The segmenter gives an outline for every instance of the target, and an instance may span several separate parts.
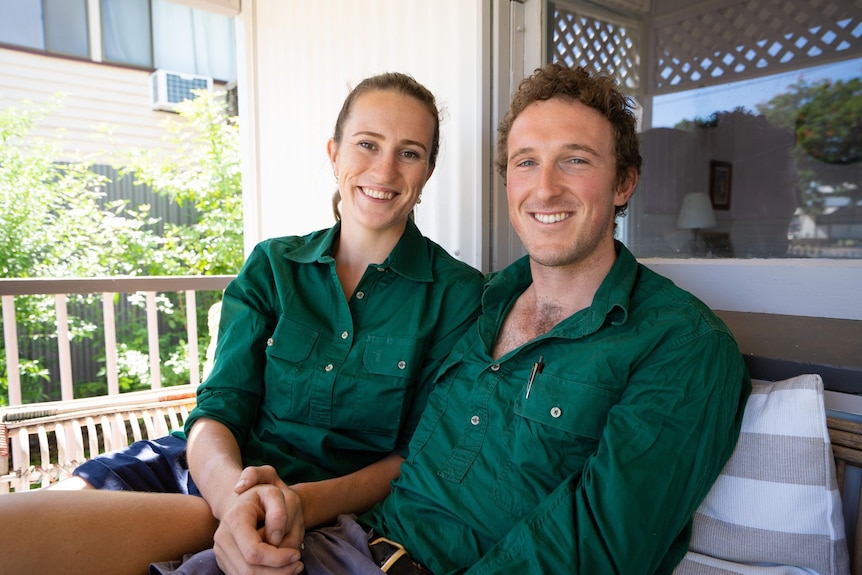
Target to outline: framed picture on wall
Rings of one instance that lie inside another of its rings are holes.
[[[729,210],[731,197],[732,169],[732,163],[715,160],[711,160],[710,165],[710,197],[713,209],[720,210]]]

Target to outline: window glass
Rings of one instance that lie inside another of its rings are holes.
[[[152,53],[150,11],[149,0],[101,0],[101,20],[103,39],[104,61],[127,64],[145,67],[152,67]]]
[[[163,0],[152,0],[155,67],[180,72],[203,75],[226,81],[236,79],[236,56],[235,26],[233,18],[183,6]]]
[[[45,15],[45,34],[47,38],[47,50],[51,52],[89,58],[89,49],[86,0],[43,0]]]
[[[0,42],[8,44],[41,50],[45,48],[45,41],[42,23],[42,11],[41,0],[0,0]]]
[[[637,216],[629,224],[641,256],[862,258],[862,58],[839,63],[655,97],[652,112],[652,128],[642,132],[643,176],[638,192]],[[691,211],[685,199],[694,192],[710,198]]]

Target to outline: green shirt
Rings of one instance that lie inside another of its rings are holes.
[[[735,446],[751,381],[729,329],[700,301],[638,263],[625,247],[617,243],[618,258],[588,308],[569,317],[546,334],[495,360],[489,355],[506,314],[519,294],[532,282],[526,257],[488,279],[477,329],[468,331],[444,363],[391,495],[361,520],[405,545],[410,554],[438,575],[468,570],[472,573],[533,573],[602,574],[669,573],[687,549],[691,518]],[[543,357],[544,367],[527,393],[528,379],[533,365]]]
[[[198,403],[184,426],[187,433],[198,418],[210,418],[227,425],[238,441],[245,465],[272,464],[287,483],[318,480],[350,473],[395,451],[404,452],[426,401],[433,375],[464,330],[475,323],[483,281],[482,273],[450,256],[443,248],[423,237],[411,221],[401,239],[385,261],[368,267],[351,297],[347,300],[338,280],[332,248],[341,226],[303,236],[271,239],[258,244],[235,280],[230,283],[224,294],[216,355],[212,372],[198,390]]]

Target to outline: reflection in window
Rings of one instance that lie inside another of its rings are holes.
[[[653,108],[653,128],[642,132],[643,174],[629,222],[635,251],[639,256],[788,257],[862,258],[862,63],[858,58],[844,63],[656,97]],[[687,193],[710,193],[715,224],[701,230],[678,227],[679,210]],[[716,172],[716,163],[728,169]],[[715,197],[720,185],[723,195]],[[729,175],[726,184],[719,179]]]
[[[236,60],[235,25],[232,18],[177,4],[164,0],[101,0],[104,55],[106,61],[133,65],[149,68],[159,68],[181,73],[205,75],[226,81],[236,79]]]
[[[49,52],[87,58],[89,53],[86,0],[0,0],[0,43],[13,45],[36,50],[44,50]]]
[[[144,67],[152,67],[151,25],[149,0],[101,0],[101,21],[103,40],[104,60],[110,62],[128,64]]]

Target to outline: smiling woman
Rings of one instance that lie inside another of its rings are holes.
[[[435,96],[407,74],[388,73],[363,80],[347,97],[327,149],[343,202],[343,216],[333,227],[304,235],[267,239],[256,246],[237,277],[225,288],[215,360],[209,376],[198,389],[196,406],[185,422],[184,432],[144,442],[77,467],[74,479],[57,487],[96,488],[100,491],[43,492],[5,495],[0,501],[0,553],[8,570],[26,573],[35,563],[69,573],[90,572],[94,560],[118,573],[143,572],[149,563],[178,559],[186,553],[206,549],[201,559],[216,570],[215,557],[226,572],[250,572],[249,556],[275,561],[285,574],[302,570],[298,549],[305,529],[333,521],[338,514],[364,511],[388,492],[430,391],[429,380],[477,314],[483,278],[480,272],[458,261],[422,234],[408,217],[435,165],[440,130]],[[284,513],[269,516],[264,531],[257,530],[264,508],[282,503]],[[39,518],[59,506],[63,511],[47,531]],[[120,514],[128,529],[115,529]]]

